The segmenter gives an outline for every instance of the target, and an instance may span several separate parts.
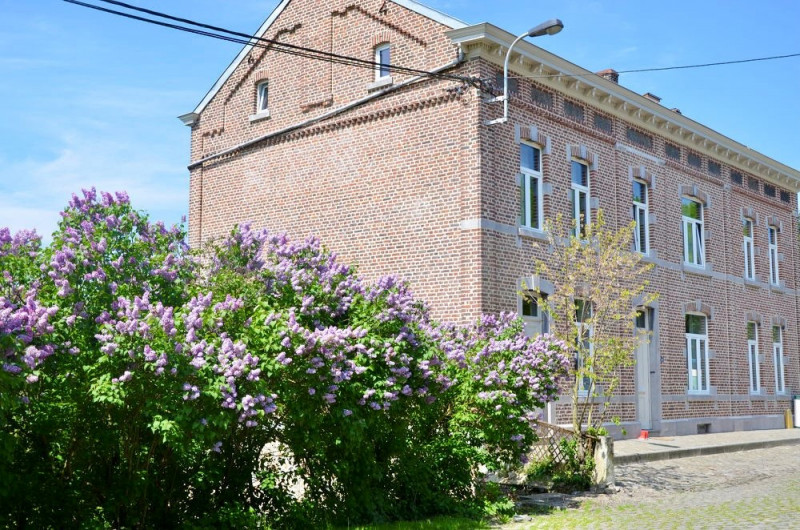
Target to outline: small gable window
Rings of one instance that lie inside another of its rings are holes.
[[[375,59],[374,59],[376,66],[376,80],[387,78],[391,75],[391,49],[390,44],[386,43],[380,45],[375,48]]]
[[[257,85],[257,102],[256,113],[264,113],[268,112],[269,108],[269,85],[268,81],[263,81]]]

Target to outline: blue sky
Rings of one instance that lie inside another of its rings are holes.
[[[188,209],[188,182],[189,130],[175,117],[192,110],[239,50],[239,46],[106,15],[57,0],[0,0],[0,226],[35,229],[48,235],[58,223],[58,213],[72,193],[90,185],[106,191],[128,190],[135,206],[168,223],[178,222]],[[743,0],[703,0],[650,3],[638,1],[518,0],[489,3],[470,0],[429,0],[424,3],[470,23],[490,22],[517,34],[550,17],[562,18],[566,29],[556,36],[536,39],[535,43],[589,70],[660,67],[800,53],[800,1],[766,0],[758,5]],[[701,69],[621,75],[620,83],[640,93],[651,92],[663,98],[664,106],[680,108],[686,116],[794,168],[800,169],[800,57],[788,59]],[[244,32],[253,33],[277,4],[278,0],[128,0],[138,5]]]

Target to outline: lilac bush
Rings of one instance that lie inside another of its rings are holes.
[[[182,229],[152,222],[132,208],[126,195],[86,191],[71,200],[50,245],[43,249],[36,234],[0,232],[0,353],[0,409],[7,460],[0,462],[0,507],[0,515],[13,524],[73,525],[87,521],[115,526],[221,524],[221,514],[237,514],[237,526],[252,525],[251,516],[275,526],[365,520],[452,511],[480,496],[479,463],[497,466],[519,462],[533,440],[530,415],[556,394],[556,380],[567,367],[566,347],[551,337],[527,340],[513,315],[486,316],[473,326],[460,327],[432,322],[426,306],[414,297],[408,285],[391,276],[367,284],[312,237],[301,241],[241,224],[225,239],[190,253]],[[263,458],[264,446],[277,441],[296,465],[291,474],[281,462]],[[290,492],[298,476],[306,487],[300,500]],[[47,491],[63,492],[56,500]]]

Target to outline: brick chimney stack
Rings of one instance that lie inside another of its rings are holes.
[[[661,98],[649,92],[646,93],[642,95],[644,96],[644,97],[656,103],[660,103],[661,99]]]
[[[619,73],[612,69],[606,69],[595,73],[600,76],[610,81],[619,84]]]

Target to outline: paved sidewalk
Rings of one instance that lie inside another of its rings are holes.
[[[616,467],[616,487],[606,494],[585,493],[560,495],[559,502],[538,503],[526,514],[522,508],[513,523],[502,526],[502,530],[556,529],[637,530],[642,528],[669,529],[753,530],[800,529],[800,445],[789,445],[736,452],[731,452],[642,463],[630,463]]]
[[[652,437],[647,440],[623,440],[614,442],[614,465],[621,465],[639,462],[645,462],[740,451],[788,445],[800,445],[800,428],[790,429],[747,431],[664,437]]]

